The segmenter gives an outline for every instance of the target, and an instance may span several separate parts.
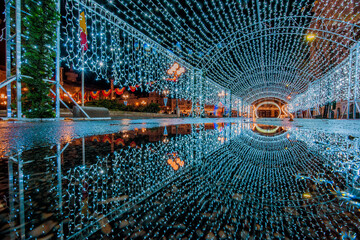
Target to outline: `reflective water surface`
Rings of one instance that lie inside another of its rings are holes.
[[[339,133],[329,133],[315,129],[308,129],[241,122],[231,123],[221,123],[187,124],[153,128],[136,128],[115,133],[76,139],[19,151],[1,160],[0,181],[0,235],[5,239],[62,239],[249,239],[355,239],[359,236],[360,192],[359,138]]]

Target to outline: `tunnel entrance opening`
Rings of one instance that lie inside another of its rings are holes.
[[[253,106],[253,115],[257,118],[281,118],[288,117],[287,104],[285,101],[277,98],[263,98],[256,101],[252,104]]]

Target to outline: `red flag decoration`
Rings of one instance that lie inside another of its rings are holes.
[[[93,91],[91,92],[90,93],[91,97],[95,99],[99,96],[100,92],[101,91]]]
[[[152,86],[151,85],[155,83],[157,81],[152,81],[145,84]]]
[[[125,146],[125,142],[122,138],[119,138],[114,142],[118,145],[122,144],[120,145]]]
[[[80,92],[78,93],[79,97],[80,99],[81,97],[82,93]],[[86,98],[87,94],[85,91],[84,96],[84,100]]]
[[[116,88],[115,91],[116,94],[121,95],[124,93],[125,87],[121,88],[120,90],[120,88]]]
[[[135,142],[133,140],[130,144],[130,147],[135,148],[137,146]]]
[[[111,138],[109,136],[105,136],[103,139],[103,142],[106,143],[111,143]]]
[[[107,90],[102,90],[102,92],[103,96],[108,97],[111,93],[111,89]]]
[[[88,50],[87,35],[87,29],[85,16],[85,12],[83,10],[80,15],[80,34],[81,42],[81,46],[84,51]]]
[[[135,92],[137,87],[135,86],[136,87],[132,86],[129,86],[131,92]]]
[[[98,136],[93,136],[92,138],[91,136],[91,141],[100,142],[100,140]]]

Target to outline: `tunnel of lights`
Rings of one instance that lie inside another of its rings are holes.
[[[58,27],[57,70],[54,83],[58,88],[59,67],[63,66],[87,73],[95,73],[98,79],[113,79],[116,86],[129,88],[134,86],[142,91],[168,92],[168,97],[192,100],[192,116],[203,116],[205,104],[212,105],[223,104],[226,108],[238,111],[240,116],[254,108],[252,103],[262,98],[277,98],[288,102],[291,114],[301,111],[319,111],[319,107],[334,102],[347,102],[346,115],[350,115],[350,104],[355,104],[351,111],[355,113],[359,110],[358,100],[359,84],[359,22],[357,14],[359,7],[356,1],[340,1],[334,0],[331,4],[326,1],[303,0],[297,1],[270,0],[216,1],[188,1],[184,2],[156,0],[147,1],[143,0],[133,1],[59,0],[58,5],[62,17]],[[8,1],[8,27],[14,32],[20,33],[23,38],[27,37],[11,14],[26,15],[26,6],[14,6],[14,2]],[[82,54],[79,18],[82,13],[84,17],[87,30],[88,49]],[[19,83],[21,76],[21,61],[27,62],[22,52],[18,58],[8,59],[16,70],[16,78]],[[15,56],[21,48],[21,38],[12,38],[8,36],[7,40],[16,46],[8,50],[8,56]],[[176,71],[168,72],[174,64],[183,70],[179,75]],[[342,6],[336,9],[329,8],[332,3]],[[61,102],[57,99],[56,112]]]
[[[66,105],[59,96],[61,90],[77,105],[61,84],[61,68],[67,68],[86,76],[93,75],[98,80],[112,81],[117,88],[163,94],[164,98],[181,99],[191,102],[190,118],[158,121],[140,119],[99,122],[99,127],[91,121],[59,124],[68,127],[56,141],[48,141],[52,132],[41,141],[36,133],[23,138],[47,143],[34,150],[15,142],[7,162],[9,181],[9,199],[0,200],[0,204],[7,207],[9,218],[1,229],[13,239],[88,239],[328,239],[355,239],[360,233],[359,213],[360,203],[360,136],[352,136],[351,128],[358,135],[356,121],[309,120],[247,119],[259,118],[258,109],[264,105],[274,105],[279,111],[279,118],[328,118],[327,110],[339,111],[337,118],[359,118],[360,3],[356,0],[70,0],[57,0],[57,9],[61,17],[53,33],[57,35],[54,78],[43,80],[52,84],[56,117],[60,119],[60,105]],[[16,117],[22,118],[22,65],[27,63],[27,49],[22,47],[22,42],[31,37],[26,32],[26,16],[31,15],[27,4],[19,0],[5,1],[6,27],[0,40],[6,41],[6,80],[0,83],[0,88],[6,87],[8,99],[16,92]],[[210,107],[216,116],[216,109],[223,108],[224,118],[205,119],[205,107]],[[82,44],[83,23],[86,25],[87,50]],[[339,122],[344,129],[331,129],[329,122]],[[15,117],[8,100],[7,117]],[[91,125],[92,135],[81,134]],[[260,123],[263,121],[280,123],[275,126]],[[177,133],[182,126],[187,133]],[[28,144],[38,147],[35,141]],[[155,133],[146,135],[146,131]]]

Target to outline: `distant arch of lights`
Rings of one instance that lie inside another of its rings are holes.
[[[258,113],[257,113],[260,106],[262,106],[266,104],[274,105],[275,106],[279,109],[279,113],[277,117],[278,118],[280,118],[282,112],[280,107],[277,103],[270,101],[266,101],[261,103],[255,107],[254,111],[256,118],[259,118]]]

